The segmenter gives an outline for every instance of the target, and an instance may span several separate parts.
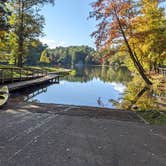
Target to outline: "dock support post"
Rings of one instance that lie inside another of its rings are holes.
[[[13,84],[13,79],[14,75],[13,68],[11,70],[11,81]]]
[[[4,82],[3,70],[1,68],[0,72],[1,84]]]
[[[5,77],[4,70],[2,70],[2,85],[5,81]]]
[[[21,67],[19,71],[20,73],[20,82],[22,79],[22,71]]]

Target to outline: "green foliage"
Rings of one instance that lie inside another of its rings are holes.
[[[11,11],[10,12],[10,7],[8,1],[9,0],[2,0],[4,1],[0,1],[0,31],[2,32],[3,31],[7,31],[9,29],[8,16],[9,16]]]
[[[54,49],[48,49],[42,53],[40,60],[41,62],[48,61],[48,58],[50,62],[55,65],[65,65],[72,66],[76,64],[82,65],[85,64],[99,64],[99,62],[96,51],[92,48],[88,46],[72,46],[68,47],[58,47]]]
[[[41,55],[40,60],[40,62],[48,64],[49,62],[50,64],[50,61],[46,50],[44,50]]]
[[[6,41],[2,43],[0,40],[0,46],[4,47],[2,49],[7,48],[8,54],[11,57],[7,59],[9,63],[17,65],[21,67],[24,63],[30,63],[28,58],[26,57],[31,53],[29,52],[34,53],[36,49],[33,45],[34,41],[38,41],[37,38],[43,34],[42,29],[43,31],[44,23],[45,23],[44,18],[40,13],[41,7],[45,4],[50,3],[54,4],[54,0],[14,0],[9,2],[12,7],[12,15],[8,16],[5,8],[3,7],[7,4],[5,3],[1,3],[0,6],[0,15],[4,14],[1,20],[0,25],[1,27],[1,23],[5,24],[4,19],[10,26],[10,30],[7,34],[5,38]],[[33,58],[31,55],[32,61],[37,59],[38,57]],[[0,37],[2,33],[1,29],[0,28]],[[37,56],[39,56],[38,53]]]
[[[7,39],[7,33],[10,27],[9,25],[8,18],[9,17],[11,13],[11,9],[9,4],[7,0],[2,0],[4,1],[0,1],[0,61],[3,62],[7,61],[8,59],[8,51],[6,47]]]
[[[12,13],[9,15],[4,7],[9,3],[1,3],[0,8],[0,12],[1,16],[3,13],[3,17],[5,20],[7,25],[10,25],[9,30],[11,31],[3,30],[1,27],[0,32],[0,58],[1,62],[17,65],[18,65],[20,59],[21,57],[21,61],[22,65],[24,63],[30,65],[35,65],[40,62],[39,61],[41,52],[47,47],[37,40],[37,39],[41,34],[42,36],[42,31],[44,24],[44,17],[41,15],[39,13],[41,6],[42,5],[49,2],[53,3],[53,1],[45,1],[17,0],[13,0],[15,1],[10,1],[10,6],[12,6]]]
[[[40,64],[40,60],[41,54],[47,47],[47,45],[43,45],[40,41],[34,41],[28,46],[27,50],[27,54],[25,62],[25,65],[28,65],[33,66],[38,65]]]
[[[75,70],[74,77],[68,76],[67,79],[68,81],[77,82],[77,81],[82,82],[86,82],[91,80],[95,78],[99,78],[104,82],[113,82],[127,84],[127,82],[131,81],[132,77],[131,78],[131,73],[129,71],[126,67],[121,67],[117,69],[114,69],[108,66],[75,66]]]

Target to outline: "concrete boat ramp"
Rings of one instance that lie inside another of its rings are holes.
[[[48,104],[22,103],[13,103],[10,100],[8,104],[1,109],[0,114],[0,166],[165,166],[166,160],[166,126],[154,126],[145,124],[134,112],[118,110],[114,110],[101,108],[75,106]]]

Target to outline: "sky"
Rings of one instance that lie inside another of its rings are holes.
[[[95,21],[92,19],[87,19],[89,15],[89,11],[91,11],[91,7],[90,4],[95,0],[55,0],[55,6],[49,5],[44,6],[41,12],[44,15],[46,24],[44,30],[45,36],[39,39],[43,42],[47,44],[50,48],[54,48],[57,46],[62,46],[81,45],[88,45],[95,48],[94,41],[90,36],[90,35],[95,29]]]

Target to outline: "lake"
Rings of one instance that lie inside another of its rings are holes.
[[[21,92],[17,92],[12,95],[12,97],[18,100],[22,100],[30,102],[52,103],[59,104],[79,105],[86,106],[93,106],[100,107],[115,108],[111,101],[117,101],[120,103],[123,97],[126,88],[126,84],[131,80],[131,76],[128,70],[124,67],[117,69],[112,69],[111,67],[103,66],[104,67],[98,66],[78,66],[74,68],[76,72],[74,76],[66,76],[60,79],[60,84],[55,84],[43,85],[30,88],[22,90]]]

